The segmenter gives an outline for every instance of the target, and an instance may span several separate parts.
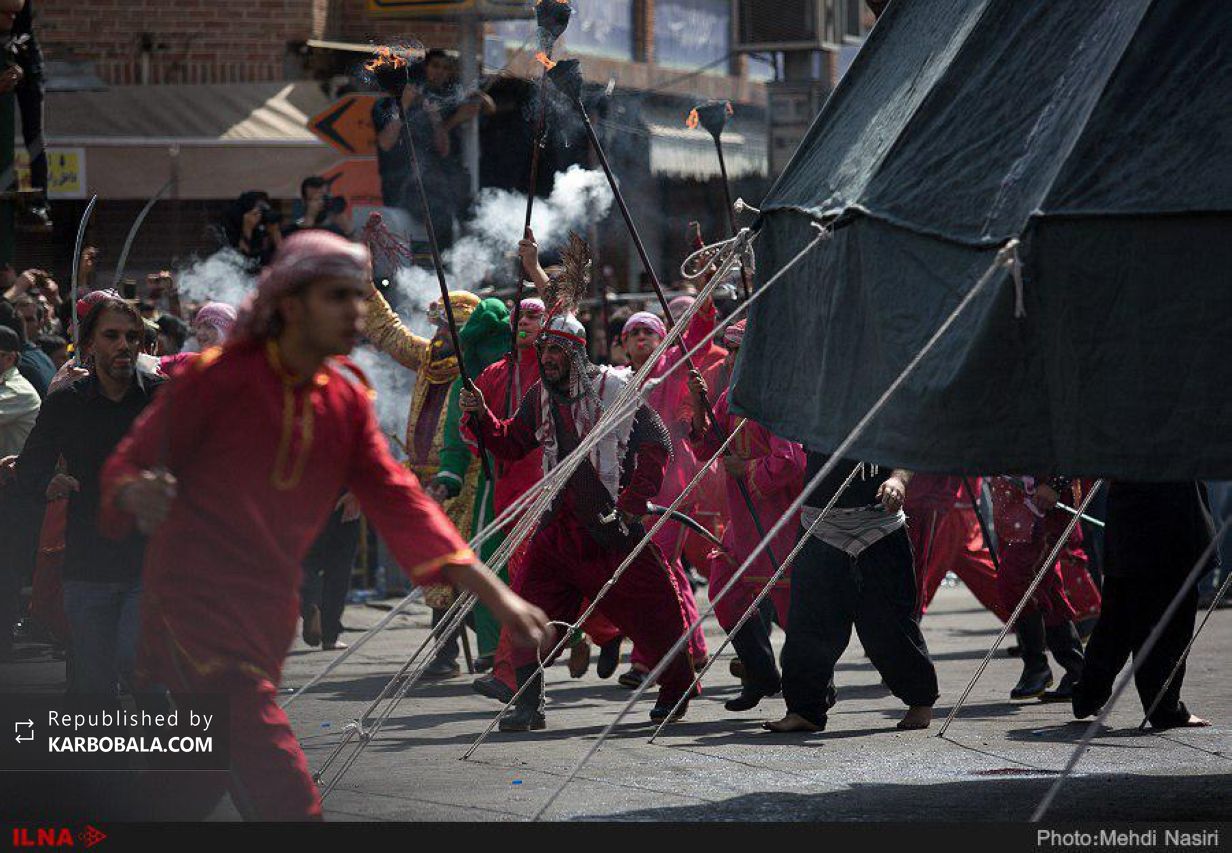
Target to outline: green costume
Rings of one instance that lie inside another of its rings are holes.
[[[472,511],[470,528],[472,537],[494,519],[493,500],[493,484],[487,480],[469,442],[460,431],[461,412],[458,400],[463,384],[459,378],[450,389],[446,405],[442,444],[439,455],[440,467],[432,482],[447,488],[450,499],[460,494],[473,464],[479,471]],[[464,364],[473,379],[485,369],[507,355],[510,341],[509,311],[499,299],[489,298],[482,301],[459,332]],[[474,624],[479,655],[494,655],[499,641],[500,625],[487,609],[479,604],[474,611]],[[478,551],[480,558],[486,561],[505,538],[502,532],[486,541]],[[498,575],[508,584],[507,568],[502,568]],[[489,455],[489,468],[494,471],[495,464]]]

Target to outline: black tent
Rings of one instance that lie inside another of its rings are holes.
[[[763,205],[758,266],[774,273],[810,239],[813,220],[835,223],[834,238],[809,254],[754,305],[733,388],[734,406],[780,434],[824,450],[833,450],[991,264],[999,246],[1021,238],[1022,288],[1002,271],[976,298],[853,448],[852,457],[928,471],[1083,474],[1139,479],[1232,478],[1232,2],[1217,0],[898,0],[892,2]]]

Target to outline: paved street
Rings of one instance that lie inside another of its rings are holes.
[[[900,733],[893,727],[903,709],[885,689],[854,640],[839,666],[839,701],[822,735],[773,736],[759,729],[761,721],[784,710],[778,697],[745,714],[729,714],[720,703],[738,690],[724,660],[710,671],[704,695],[659,743],[647,745],[649,697],[609,740],[548,814],[553,819],[682,820],[1026,820],[1084,728],[1070,720],[1066,706],[1008,702],[1008,690],[1019,674],[1019,661],[998,655],[944,741],[927,733]],[[552,668],[548,683],[548,731],[514,735],[495,733],[468,762],[458,760],[499,706],[470,692],[468,676],[415,687],[325,803],[333,820],[517,820],[533,815],[630,694],[613,680],[601,682],[592,672],[575,682],[562,663]],[[1153,735],[1136,732],[1141,713],[1135,695],[1128,695],[1111,717],[1112,728],[1097,740],[1052,813],[1056,819],[1226,819],[1232,812],[1232,684],[1226,674],[1232,643],[1232,611],[1217,611],[1196,648],[1183,694],[1193,709],[1214,719],[1214,728]],[[292,717],[315,769],[338,739],[340,728],[381,689],[405,653],[418,646],[429,623],[426,610],[404,617],[334,674],[328,684],[292,706]],[[937,716],[944,717],[997,633],[997,622],[961,587],[942,589],[924,624],[942,684]],[[299,684],[325,663],[325,656],[295,648],[286,671],[288,684]],[[376,622],[379,609],[351,607],[346,618],[352,628]],[[707,637],[714,650],[723,636],[712,623]]]
[[[884,689],[855,640],[839,665],[839,700],[825,734],[771,736],[759,724],[784,709],[777,697],[746,714],[727,714],[720,703],[738,690],[724,660],[713,668],[704,695],[659,743],[648,745],[647,697],[547,814],[552,819],[687,820],[1026,820],[1084,728],[1069,720],[1065,706],[1009,702],[1006,697],[1019,672],[1019,662],[998,654],[944,741],[927,733],[901,733],[893,727],[903,709]],[[571,681],[562,662],[550,671],[547,731],[515,735],[494,734],[468,762],[458,760],[499,706],[471,692],[468,677],[416,686],[325,802],[329,820],[524,820],[536,812],[628,696],[628,691],[593,674]],[[1196,647],[1183,694],[1194,711],[1212,718],[1214,728],[1153,735],[1135,731],[1140,717],[1136,696],[1127,695],[1050,814],[1057,820],[1142,819],[1226,819],[1232,812],[1232,690],[1227,663],[1232,652],[1232,611],[1217,611]],[[429,612],[417,606],[345,663],[329,679],[291,706],[290,715],[315,770],[340,738],[346,724],[373,698],[428,630]],[[997,632],[996,622],[960,587],[943,588],[923,624],[942,681],[938,717],[944,717]],[[63,666],[40,654],[4,666],[5,681],[43,690],[58,690]],[[285,668],[287,686],[302,684],[329,661],[329,654],[296,645]],[[343,620],[351,629],[371,626],[386,613],[377,606],[350,606]],[[237,813],[225,802],[214,817],[231,820]],[[722,636],[712,623],[707,638],[716,649]]]

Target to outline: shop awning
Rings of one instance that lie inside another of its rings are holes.
[[[701,129],[690,130],[684,124],[689,109],[657,105],[642,105],[640,112],[642,122],[649,133],[650,167],[653,174],[663,177],[706,180],[720,176],[719,165],[712,138],[707,132]],[[743,110],[738,106],[722,136],[728,174],[731,179],[764,176],[768,173],[767,137],[764,112],[757,110]]]
[[[85,149],[87,191],[114,199],[149,197],[173,175],[179,178],[175,196],[187,199],[229,199],[248,189],[263,189],[275,197],[295,197],[302,177],[323,171],[342,158],[338,152],[320,142],[307,128],[308,119],[331,103],[317,83],[307,81],[241,84],[118,86],[99,91],[48,92],[46,104],[46,133],[49,149]]]

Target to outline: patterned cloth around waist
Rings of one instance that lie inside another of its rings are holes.
[[[906,513],[901,509],[892,515],[879,507],[833,508],[820,523],[821,508],[804,505],[801,509],[801,524],[807,532],[811,529],[812,535],[829,545],[856,557],[864,550],[906,525]]]

